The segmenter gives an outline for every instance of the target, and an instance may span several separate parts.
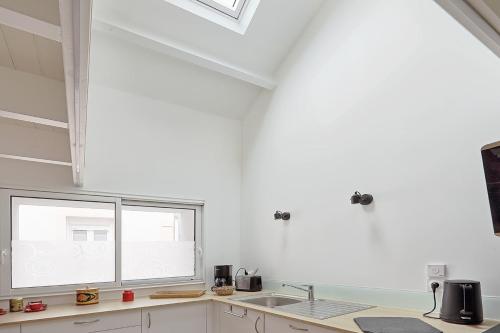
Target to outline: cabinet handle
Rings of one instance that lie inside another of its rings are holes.
[[[86,321],[75,321],[74,324],[77,325],[83,325],[96,323],[100,321],[100,319],[94,319],[96,320]]]
[[[245,307],[244,310],[242,314],[238,314],[233,312],[233,308],[231,304],[229,311],[225,311],[225,313],[239,318],[243,318],[247,316],[247,310]]]
[[[148,322],[147,327],[150,328],[151,328],[151,316],[150,312],[147,313],[148,317]]]
[[[294,330],[307,332],[310,330],[306,328],[300,328],[295,326],[291,324],[289,324],[289,327]]]
[[[258,323],[260,320],[261,319],[260,316],[258,316],[255,322],[254,329],[255,327],[255,332],[258,333],[259,333],[258,328]]]

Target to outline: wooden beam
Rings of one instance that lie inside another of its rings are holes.
[[[62,45],[66,92],[69,131],[73,177],[74,184],[80,186],[83,184],[83,176],[85,164],[85,156],[86,134],[88,79],[89,57],[90,47],[91,15],[92,1],[66,0],[59,0],[60,13],[62,32]]]
[[[143,32],[137,31],[111,23],[94,18],[93,21],[93,28],[110,34],[116,37],[176,58],[199,66],[252,84],[270,90],[276,88],[276,82],[272,77],[252,72],[240,67],[209,55],[172,40],[168,40],[155,36],[149,35]]]
[[[500,58],[500,36],[488,22],[482,17],[467,3],[463,0],[434,0],[439,5],[468,30],[494,53]]]
[[[20,30],[56,41],[61,43],[61,29],[59,26],[43,21],[34,18],[2,7],[0,7],[0,23],[11,27]]]
[[[3,110],[0,110],[0,117],[10,119],[22,121],[27,122],[54,127],[66,129],[68,128],[68,123],[53,120],[49,119],[32,116],[18,113],[11,112]]]
[[[0,154],[0,158],[1,158],[26,161],[33,162],[49,164],[65,166],[72,166],[72,163],[68,162],[52,160],[28,157],[16,155],[2,154]]]

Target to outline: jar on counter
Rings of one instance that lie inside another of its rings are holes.
[[[9,302],[10,308],[10,312],[20,312],[24,310],[24,305],[23,298],[11,298]]]

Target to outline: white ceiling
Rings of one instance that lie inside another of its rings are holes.
[[[55,41],[0,24],[0,66],[10,67],[9,68],[43,76],[60,81],[64,81],[64,74],[61,44]]]
[[[0,0],[0,6],[23,14],[55,25],[60,25],[59,0]]]
[[[126,27],[133,31],[141,31],[187,45],[202,52],[250,71],[263,74],[272,75],[302,31],[306,25],[317,11],[323,0],[261,0],[253,19],[245,35],[241,35],[191,13],[163,0],[96,0],[93,7],[93,18]]]
[[[253,85],[165,55],[145,48],[139,47],[132,43],[118,39],[107,33],[99,31],[93,31],[92,36],[90,72],[89,76],[91,84],[97,84],[167,102],[184,106],[195,110],[208,112],[232,118],[241,118],[261,89]]]
[[[270,89],[273,85],[274,74],[308,23],[317,12],[324,0],[261,0],[253,18],[245,34],[235,32],[178,7],[164,0],[95,0],[93,4],[93,26],[91,50],[90,81],[107,86],[185,106],[197,110],[239,119],[243,117],[263,87]]]

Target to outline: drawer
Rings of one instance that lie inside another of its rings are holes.
[[[340,331],[333,329],[328,329],[294,320],[278,317],[266,314],[265,319],[265,329],[266,333],[335,333]]]
[[[8,325],[0,326],[0,333],[20,333],[20,325],[18,324],[14,325]]]
[[[141,325],[141,314],[140,310],[128,310],[119,312],[79,316],[68,318],[34,322],[30,323],[22,324],[22,333],[85,333],[101,331]]]

